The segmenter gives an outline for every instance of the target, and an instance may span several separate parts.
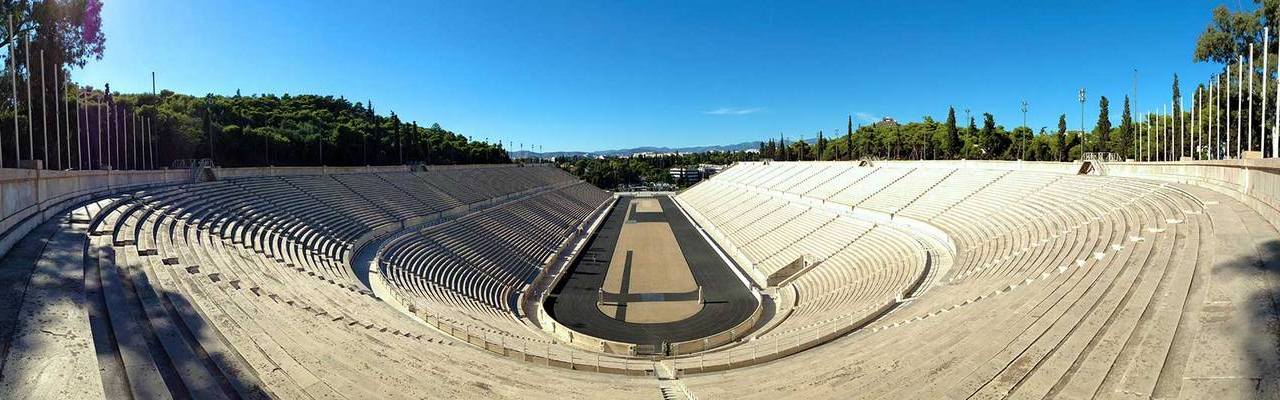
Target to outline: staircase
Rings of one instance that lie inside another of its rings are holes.
[[[658,380],[660,394],[664,400],[697,400],[697,397],[693,395],[685,385],[677,378],[675,373],[669,365],[664,361],[654,361],[654,370]]]

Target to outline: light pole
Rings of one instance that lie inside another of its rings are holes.
[[[1080,103],[1081,109],[1081,117],[1080,121],[1081,131],[1081,136],[1085,139],[1081,142],[1083,142],[1084,150],[1088,149],[1087,145],[1088,143],[1088,137],[1085,132],[1085,109],[1086,93],[1086,89],[1082,87],[1079,91],[1078,95],[1078,99]],[[1082,150],[1082,158],[1084,152]]]
[[[1024,130],[1027,129],[1027,118],[1028,104],[1025,98],[1021,103],[1021,109],[1023,116],[1023,126]],[[1021,148],[1021,154],[1019,158],[1020,160],[1025,159],[1026,149],[1026,140],[1024,135],[1025,131],[1024,134],[1020,134]]]

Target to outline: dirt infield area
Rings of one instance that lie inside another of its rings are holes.
[[[630,203],[626,219],[619,234],[602,288],[606,298],[597,307],[606,315],[626,322],[639,323],[659,323],[683,320],[695,314],[703,308],[697,296],[698,286],[672,229],[663,214],[665,210],[657,198],[637,198]],[[669,212],[679,213],[678,209]]]

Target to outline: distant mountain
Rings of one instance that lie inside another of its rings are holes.
[[[541,157],[545,158],[556,157],[595,156],[618,156],[625,157],[640,153],[694,153],[712,151],[739,151],[759,149],[761,141],[751,141],[733,144],[702,146],[680,147],[676,148],[657,146],[648,146],[624,149],[606,150],[586,152],[551,152],[513,151],[509,152],[512,157],[518,158]],[[817,139],[805,139],[809,143],[814,143]]]

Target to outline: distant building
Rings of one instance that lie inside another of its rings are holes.
[[[669,174],[677,183],[689,185],[699,182],[723,170],[726,166],[711,164],[701,164],[696,166],[682,166],[674,167],[669,169]]]
[[[702,178],[702,172],[701,168],[694,166],[677,166],[669,169],[669,174],[677,183],[684,184],[691,184],[699,182]]]
[[[707,164],[700,164],[698,169],[700,169],[704,179],[708,178],[727,167],[723,165]]]
[[[874,125],[877,127],[896,127],[900,125],[891,117],[885,117]]]

